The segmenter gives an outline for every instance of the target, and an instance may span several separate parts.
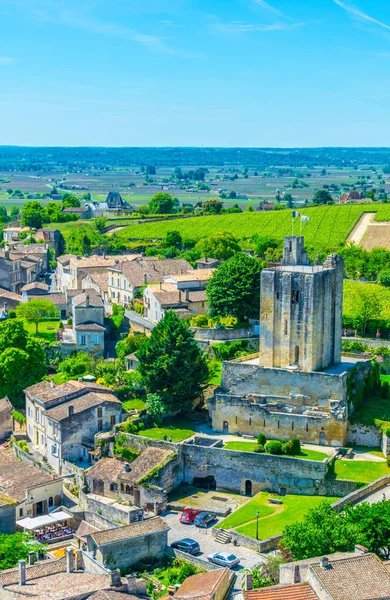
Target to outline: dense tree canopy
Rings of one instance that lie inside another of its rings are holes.
[[[192,409],[194,400],[200,395],[209,375],[206,359],[194,338],[193,334],[185,323],[179,319],[174,312],[168,311],[160,322],[155,326],[150,337],[136,352],[139,362],[138,369],[149,393],[158,395],[165,407],[166,413],[187,412]]]
[[[170,214],[174,212],[174,198],[170,194],[162,192],[157,192],[149,201],[148,206],[150,214]]]
[[[210,236],[202,239],[196,244],[195,249],[199,251],[203,256],[220,260],[227,260],[239,252],[241,252],[241,248],[236,238],[231,233],[225,232],[216,232]]]
[[[36,542],[35,539],[29,533],[17,532],[13,534],[0,534],[0,571],[12,568],[17,566],[19,560],[27,560],[29,551],[40,552],[44,553],[45,546]]]
[[[313,202],[319,204],[324,204],[333,203],[333,199],[331,194],[325,189],[320,189],[315,192],[315,193],[313,197]]]
[[[145,343],[146,339],[147,339],[145,335],[141,334],[132,334],[117,343],[115,348],[116,350],[116,354],[119,359],[123,359],[127,355],[136,352],[141,345]]]
[[[21,225],[31,227],[39,230],[42,226],[45,212],[43,206],[38,202],[36,201],[26,202],[22,210]]]
[[[17,319],[9,319],[0,326],[0,393],[1,397],[8,396],[15,406],[20,407],[24,405],[23,389],[41,380],[46,373],[45,362],[46,364],[45,353],[41,343],[33,337],[28,335],[23,326],[23,322]]]
[[[243,253],[236,255],[218,267],[212,278],[209,282],[206,291],[209,304],[209,312],[211,316],[234,316],[240,321],[250,318],[259,318],[260,292],[260,277],[261,265],[259,261]]]

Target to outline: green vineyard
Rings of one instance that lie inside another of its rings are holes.
[[[117,233],[118,237],[123,241],[134,240],[154,240],[163,239],[168,231],[176,230],[180,232],[183,237],[198,240],[215,232],[227,231],[239,239],[249,238],[255,234],[277,238],[282,238],[287,235],[291,235],[292,227],[291,210],[269,212],[226,214],[218,216],[203,216],[188,218],[130,225]],[[378,204],[345,205],[325,206],[303,209],[299,209],[300,214],[308,216],[310,221],[302,224],[302,233],[309,244],[317,246],[337,246],[340,242],[344,242],[364,212],[377,212],[376,219],[382,221],[390,220],[390,206]],[[295,219],[294,233],[299,236],[300,226],[299,219]]]

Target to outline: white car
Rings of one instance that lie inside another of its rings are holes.
[[[207,556],[208,561],[222,566],[231,568],[239,564],[240,559],[233,554],[226,552],[217,552]]]

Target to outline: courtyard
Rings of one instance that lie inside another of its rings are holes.
[[[279,496],[265,492],[260,492],[240,508],[226,518],[220,521],[216,526],[227,530],[234,529],[237,533],[251,537],[256,539],[256,527],[258,518],[258,539],[262,540],[282,533],[285,527],[301,520],[310,509],[325,501],[331,503],[335,502],[339,498],[335,497],[313,496],[293,495]],[[283,504],[271,504],[268,499],[275,499],[280,500]]]

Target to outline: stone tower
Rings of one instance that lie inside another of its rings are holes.
[[[322,266],[311,265],[304,247],[304,237],[289,236],[285,238],[283,258],[280,266],[263,269],[261,277],[260,344],[259,366],[272,368],[297,369],[305,371],[314,371],[324,369],[341,361],[343,266],[343,259],[335,254],[329,256]]]

